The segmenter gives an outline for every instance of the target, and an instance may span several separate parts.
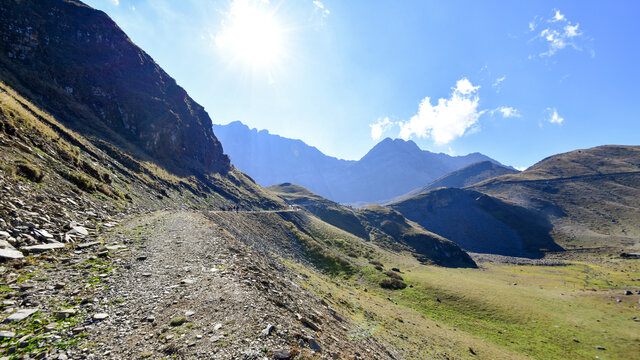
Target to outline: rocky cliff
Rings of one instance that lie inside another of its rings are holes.
[[[78,1],[48,0],[1,0],[0,5],[0,79],[55,116],[72,129],[116,144],[141,157],[147,156],[162,163],[170,170],[183,169],[207,173],[229,170],[230,163],[213,133],[211,120],[203,107],[198,104],[142,50],[104,13],[91,8]]]

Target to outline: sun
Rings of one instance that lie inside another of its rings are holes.
[[[266,67],[274,65],[281,60],[284,50],[283,42],[284,32],[274,15],[275,14],[265,7],[266,2],[256,2],[248,0],[235,0],[231,3],[229,12],[226,19],[223,23],[223,28],[221,32],[215,39],[217,46],[224,50],[230,51],[233,56],[244,63],[257,67]]]

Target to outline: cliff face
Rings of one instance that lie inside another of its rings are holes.
[[[39,105],[59,118],[74,130],[92,136],[133,146],[134,152],[140,152],[171,167],[207,173],[229,170],[230,163],[212,129],[211,120],[203,107],[198,104],[142,50],[134,44],[120,28],[105,14],[76,1],[52,0],[0,0],[0,79],[37,101]]]

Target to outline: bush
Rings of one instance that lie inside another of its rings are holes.
[[[31,164],[26,161],[18,161],[15,165],[16,170],[16,174],[34,182],[41,182],[45,175],[37,168]]]
[[[376,268],[379,267],[383,267],[383,264],[381,262],[374,260],[369,261],[370,264],[375,266]]]
[[[407,287],[406,283],[405,283],[401,280],[394,278],[388,278],[381,280],[379,284],[382,288],[394,290],[401,289],[403,289]]]
[[[403,280],[402,276],[397,273],[396,273],[392,271],[386,271],[384,274],[391,278],[397,279],[399,280]]]
[[[73,172],[67,172],[63,174],[63,178],[64,177],[78,187],[80,189],[92,193],[96,191],[96,187],[92,180],[82,174]]]

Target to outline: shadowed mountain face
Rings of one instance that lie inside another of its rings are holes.
[[[1,0],[0,8],[0,78],[11,87],[28,97],[44,110],[55,116],[72,129],[82,133],[100,138],[123,147],[134,144],[129,150],[162,162],[165,166],[207,173],[228,170],[230,164],[212,130],[211,121],[204,108],[197,103],[143,51],[134,44],[107,15],[76,1],[48,0]]]
[[[358,205],[385,201],[420,187],[450,172],[480,161],[498,162],[478,153],[463,156],[451,156],[422,150],[412,141],[386,138],[369,151],[363,158],[357,161],[346,161],[324,155],[318,149],[309,146],[299,140],[294,140],[251,129],[239,122],[233,122],[227,125],[214,125],[214,129],[232,160],[235,166],[249,174],[261,185],[268,186],[284,182],[290,182],[299,184],[322,196],[337,202]]]
[[[526,209],[478,192],[464,189],[445,188],[429,191],[390,205],[409,219],[415,221],[428,230],[452,240],[466,250],[475,252],[528,257],[538,257],[545,251],[556,251],[561,249],[550,236],[551,224],[546,218]]]
[[[476,265],[467,253],[452,241],[426,230],[416,223],[410,221],[397,211],[390,208],[377,205],[372,205],[359,209],[352,209],[326,199],[300,186],[289,183],[285,183],[268,187],[268,189],[289,203],[302,207],[327,223],[367,241],[371,241],[392,251],[411,251],[416,258],[425,263],[431,263],[448,267],[475,267]]]

